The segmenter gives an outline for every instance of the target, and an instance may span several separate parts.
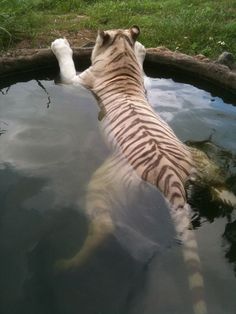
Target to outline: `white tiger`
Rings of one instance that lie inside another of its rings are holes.
[[[190,208],[187,202],[186,184],[192,181],[201,182],[204,176],[204,182],[222,183],[219,171],[204,153],[183,144],[176,136],[168,124],[157,115],[149,104],[146,98],[143,76],[143,62],[145,55],[145,49],[143,45],[136,41],[140,31],[136,25],[126,30],[99,31],[91,58],[91,66],[79,75],[77,75],[72,58],[72,51],[66,39],[57,39],[52,43],[51,47],[59,63],[61,79],[62,83],[76,85],[80,84],[92,91],[96,98],[101,111],[99,117],[101,121],[105,139],[113,152],[111,156],[94,174],[89,184],[86,200],[86,209],[90,222],[89,233],[82,248],[73,258],[57,262],[57,267],[62,268],[78,267],[88,259],[91,254],[109,234],[113,233],[116,227],[109,209],[112,203],[122,198],[124,191],[128,189],[135,190],[144,181],[160,190],[166,198],[178,237],[182,243],[183,256],[189,272],[189,286],[194,296],[193,310],[195,314],[206,314],[207,310],[202,291],[204,286],[196,239],[191,226]]]

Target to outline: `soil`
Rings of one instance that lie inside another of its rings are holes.
[[[42,49],[45,48],[50,48],[51,42],[57,38],[61,38],[65,37],[73,48],[75,60],[79,56],[81,59],[81,54],[89,56],[91,53],[91,49],[76,49],[82,47],[89,47],[94,42],[98,31],[93,31],[85,29],[77,31],[68,30],[60,30],[59,31],[55,24],[50,31],[37,34],[33,40],[25,38],[16,44],[13,48],[0,52],[1,63],[0,64],[0,74],[3,75],[14,71],[16,72],[23,69],[25,70],[34,65],[35,68],[42,64],[55,61],[55,58],[49,49]],[[202,55],[190,56],[177,52],[173,52],[163,47],[151,48],[147,49],[146,60],[154,66],[158,66],[162,65],[166,68],[168,67],[173,70],[189,73],[196,77],[212,83],[225,89],[231,91],[235,94],[236,88],[236,66],[234,62],[230,66],[223,62],[215,62]],[[224,53],[227,55],[230,53]]]
[[[45,48],[50,48],[51,42],[57,38],[67,38],[71,46],[76,48],[88,45],[95,42],[95,40],[97,33],[96,31],[86,30],[81,30],[77,32],[67,30],[63,31],[54,30],[46,34],[44,33],[40,33],[32,40],[27,38],[23,40],[18,42],[13,48],[10,48],[6,51],[0,51],[0,57],[10,57],[27,56],[32,55],[40,49]]]

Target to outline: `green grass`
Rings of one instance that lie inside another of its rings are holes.
[[[33,43],[37,46],[37,34],[44,32],[46,34],[56,27],[53,22],[58,16],[68,14],[68,18],[61,19],[58,29],[74,32],[84,29],[94,30],[98,29],[125,28],[135,24],[140,26],[142,33],[140,39],[147,47],[165,46],[172,50],[178,50],[185,53],[192,54],[197,54],[201,53],[210,57],[217,57],[221,52],[226,50],[231,52],[236,55],[236,1],[234,0],[155,0],[133,0],[119,1],[103,0],[101,1],[91,0],[0,0],[0,46],[5,49],[15,45],[15,43],[25,38],[31,38]],[[78,23],[73,22],[73,17],[77,15],[84,15],[88,18],[82,20]]]

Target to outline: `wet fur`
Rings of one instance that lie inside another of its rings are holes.
[[[113,153],[95,173],[89,183],[86,201],[86,210],[90,220],[90,225],[88,235],[82,248],[75,256],[68,260],[62,260],[57,263],[57,269],[66,269],[79,266],[85,263],[95,249],[99,247],[106,237],[114,232],[115,227],[109,209],[113,203],[117,200],[116,196],[122,194],[119,189],[120,185],[127,187],[139,185],[142,179],[155,186],[163,193],[169,203],[170,212],[175,225],[177,234],[183,245],[183,256],[189,272],[189,285],[194,294],[200,291],[204,286],[196,239],[191,226],[191,216],[187,198],[186,184],[208,185],[207,184],[223,185],[222,178],[218,169],[209,159],[206,154],[194,148],[190,148],[179,141],[167,124],[157,115],[153,111],[147,102],[144,85],[142,64],[145,54],[145,49],[141,44],[136,42],[139,32],[139,28],[135,26],[127,30],[115,30],[99,32],[91,58],[92,66],[77,77],[72,59],[72,51],[67,41],[63,39],[55,40],[52,44],[52,49],[58,60],[60,68],[62,82],[75,85],[81,84],[93,92],[101,109],[100,118],[107,143],[112,149]],[[128,111],[125,120],[139,122],[142,128],[146,128],[143,117],[147,115],[147,123],[156,123],[161,127],[159,133],[163,132],[163,139],[159,145],[152,133],[157,131],[147,128],[144,134],[146,141],[150,141],[150,146],[146,146],[146,154],[150,157],[145,159],[145,150],[140,152],[136,157],[132,152],[144,139],[139,136],[133,146],[130,144],[135,134],[131,132],[120,137],[126,125],[120,117],[124,114],[124,110]],[[207,310],[203,295],[200,293],[193,303],[194,314],[206,314]],[[150,158],[156,158],[156,168],[151,166],[147,167]],[[132,120],[132,115],[137,115],[139,120]],[[148,155],[156,150],[157,154]],[[108,198],[107,190],[111,196]]]

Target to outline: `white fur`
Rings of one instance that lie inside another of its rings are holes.
[[[63,38],[59,38],[52,42],[51,47],[52,50],[58,61],[60,69],[60,75],[61,83],[65,84],[78,85],[84,85],[83,82],[83,73],[79,75],[76,74],[76,72],[72,56],[73,54],[72,50],[67,39]],[[143,62],[145,57],[146,51],[145,47],[139,42],[135,41],[135,52],[136,56],[141,68],[143,68]]]
[[[67,40],[62,38],[52,41],[51,48],[58,61],[60,69],[60,73],[61,83],[65,84],[69,84],[76,85],[81,84],[80,79],[80,78],[76,73],[76,72],[72,56],[73,54],[72,50]]]

